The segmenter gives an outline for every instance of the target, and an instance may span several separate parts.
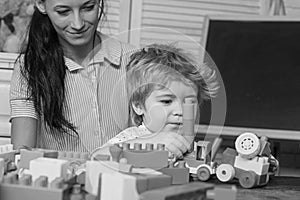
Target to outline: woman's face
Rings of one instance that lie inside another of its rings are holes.
[[[57,33],[59,38],[62,45],[66,47],[71,46],[71,47],[78,46],[80,47],[88,45],[93,42],[93,38],[98,25],[99,5],[99,0],[45,0],[44,3],[45,12],[49,17]]]

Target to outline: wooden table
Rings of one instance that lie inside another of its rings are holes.
[[[273,177],[272,177],[267,185],[262,187],[250,189],[245,189],[240,186],[239,185],[238,181],[237,181],[231,182],[236,185],[238,190],[236,200],[300,200],[300,177],[289,177],[279,176],[275,176]],[[217,185],[222,184],[224,184],[219,181],[215,179],[208,181],[215,184]]]

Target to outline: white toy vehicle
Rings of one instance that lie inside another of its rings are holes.
[[[278,162],[271,154],[270,145],[266,137],[263,136],[259,139],[254,133],[246,132],[238,137],[235,142],[235,146],[236,150],[228,148],[223,152],[222,163],[217,167],[216,172],[217,177],[220,181],[225,182],[230,182],[234,177],[238,179],[241,186],[245,188],[253,188],[251,187],[266,185],[269,180],[269,172],[272,171],[277,170],[279,166]]]

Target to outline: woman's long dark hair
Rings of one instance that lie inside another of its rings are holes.
[[[24,63],[21,68],[21,72],[28,82],[28,89],[29,99],[33,100],[35,108],[38,114],[43,117],[45,123],[49,126],[50,130],[56,130],[68,133],[68,130],[73,130],[77,135],[76,127],[65,118],[64,113],[65,88],[64,83],[66,69],[63,50],[59,42],[58,36],[48,16],[39,12],[36,8],[29,25],[28,40],[23,53],[24,55]]]

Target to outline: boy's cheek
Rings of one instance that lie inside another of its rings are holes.
[[[166,123],[167,116],[163,109],[161,108],[155,108],[157,109],[152,109],[150,113],[149,112],[150,121],[149,125],[154,132],[157,132],[162,131]]]
[[[147,109],[147,111],[144,115],[144,122],[148,129],[149,129],[153,132],[158,132],[163,131],[164,128],[166,124],[168,115],[167,111],[164,107],[157,105],[153,105]]]
[[[161,121],[163,120],[165,122],[167,118],[168,114],[167,116],[167,112],[163,107],[159,106],[154,106],[150,108],[148,112],[149,117],[153,120],[151,121]]]

